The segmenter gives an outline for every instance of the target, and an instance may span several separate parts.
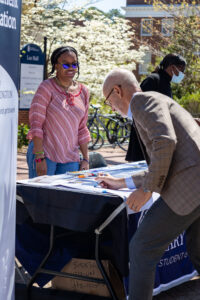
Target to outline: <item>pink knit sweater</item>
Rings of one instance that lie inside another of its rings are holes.
[[[79,155],[79,145],[89,142],[90,136],[87,126],[88,111],[89,103],[89,93],[87,88],[83,84],[79,84],[78,88],[73,94],[72,99],[67,99],[67,95],[60,86],[56,84],[52,78],[46,80],[41,83],[33,99],[29,113],[30,129],[26,138],[31,139],[36,136],[43,139],[43,145],[46,158],[47,157],[52,161],[61,163],[76,162],[80,160]]]

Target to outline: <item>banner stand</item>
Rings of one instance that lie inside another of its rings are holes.
[[[16,204],[16,172],[17,150],[18,106],[18,94],[19,72],[20,26],[21,8],[21,0],[15,0],[11,1],[0,1],[0,35],[1,39],[0,54],[0,143],[1,147],[0,166],[0,299],[5,300],[14,300],[14,285],[15,275],[14,268],[15,246],[15,226]]]

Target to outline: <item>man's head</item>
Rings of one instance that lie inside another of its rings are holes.
[[[169,53],[171,54],[167,54],[160,63],[160,68],[166,71],[172,78],[172,82],[176,83],[180,83],[184,77],[184,74],[186,66],[186,62],[184,58],[182,56],[175,54]]]
[[[119,68],[111,71],[106,77],[103,84],[103,93],[105,97],[106,98],[105,103],[111,106],[113,110],[118,112],[123,116],[127,116],[129,105],[133,95],[136,92],[140,92],[141,90],[139,84],[136,79],[133,73],[132,72],[125,69],[119,69]]]

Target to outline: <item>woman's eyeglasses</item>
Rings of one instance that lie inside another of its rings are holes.
[[[69,63],[63,64],[58,62],[58,64],[61,64],[64,70],[65,69],[69,69],[71,67],[74,69],[78,68],[78,63],[67,64]]]

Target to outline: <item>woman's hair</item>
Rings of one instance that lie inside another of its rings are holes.
[[[63,53],[68,52],[68,53],[71,52],[75,53],[76,57],[77,57],[78,69],[78,74],[77,79],[79,76],[79,68],[78,53],[76,49],[70,46],[62,46],[64,47],[60,47],[54,50],[52,54],[50,59],[51,61],[52,68],[50,73],[48,74],[51,75],[54,73],[55,69],[55,64],[57,63],[58,59]]]
[[[182,56],[174,54],[167,54],[160,63],[159,67],[158,65],[157,67],[153,72],[153,73],[157,73],[160,69],[165,70],[168,66],[172,65],[179,66],[184,66],[184,67],[186,66],[186,62],[184,58]]]

